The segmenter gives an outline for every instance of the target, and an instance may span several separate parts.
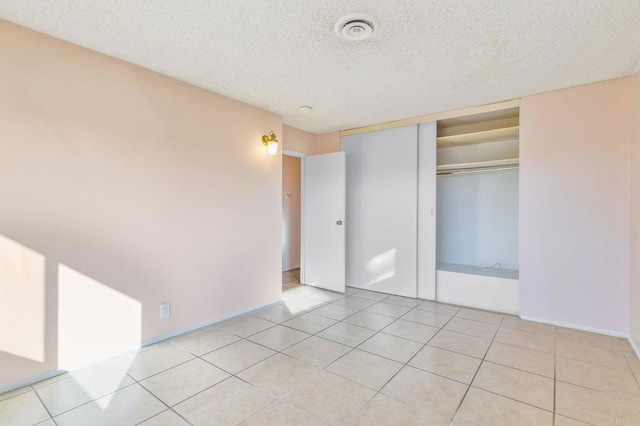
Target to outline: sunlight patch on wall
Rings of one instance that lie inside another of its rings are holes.
[[[368,281],[366,285],[369,286],[395,276],[396,272],[396,249],[394,248],[373,257],[366,262],[365,269],[369,277]]]
[[[45,332],[45,256],[1,235],[0,236],[0,311],[1,315],[0,328],[0,351],[38,362],[44,362],[45,354],[44,346]]]
[[[61,263],[58,268],[58,286],[59,290],[58,305],[58,368],[70,370],[113,355],[138,348],[141,342],[141,303]]]

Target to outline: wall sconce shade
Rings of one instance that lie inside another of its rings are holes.
[[[262,142],[267,148],[267,153],[270,155],[275,155],[277,154],[278,146],[278,141],[274,132],[270,131],[268,135],[263,135],[262,138]]]

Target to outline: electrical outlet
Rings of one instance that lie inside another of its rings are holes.
[[[171,314],[170,303],[166,302],[168,303],[162,303],[160,306],[160,318],[165,318],[170,316]]]

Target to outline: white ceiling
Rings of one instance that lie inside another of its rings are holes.
[[[0,0],[0,17],[42,32],[228,96],[282,115],[285,123],[317,134],[463,107],[489,103],[535,93],[628,75],[637,69],[640,58],[640,0],[196,0]],[[380,26],[371,39],[357,43],[338,39],[333,30],[334,22],[345,13],[365,12],[379,18]],[[296,109],[303,104],[314,107],[313,115],[302,115]]]

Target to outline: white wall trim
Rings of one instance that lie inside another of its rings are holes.
[[[281,302],[281,299],[271,301],[244,309],[191,326],[142,341],[141,346],[135,348],[131,348],[121,352],[111,354],[107,357],[102,357],[90,363],[74,368],[73,370],[91,365],[119,355],[125,354],[141,347],[147,346],[205,327],[257,310],[277,303]],[[67,370],[50,370],[18,381],[5,386],[0,386],[0,394],[24,387],[32,385],[36,383],[59,375],[68,372]]]
[[[299,152],[286,149],[283,149],[282,151],[282,155],[285,155],[294,157],[303,158],[307,156],[307,154]]]
[[[627,336],[629,337],[627,338],[637,357],[640,359],[640,349],[635,343],[631,336]]]
[[[584,326],[566,322],[549,320],[545,319],[521,315],[520,319],[536,322],[557,326],[578,330],[601,334],[615,337],[619,337],[629,339],[629,335],[623,332]]]
[[[265,307],[281,302],[281,298],[276,300],[257,305],[216,318],[181,329],[174,331],[142,341],[142,347],[148,346],[186,333],[218,323]]]
[[[18,389],[27,386],[29,386],[35,383],[52,378],[59,375],[66,373],[66,371],[62,370],[50,370],[18,381],[5,386],[0,386],[0,394]]]

